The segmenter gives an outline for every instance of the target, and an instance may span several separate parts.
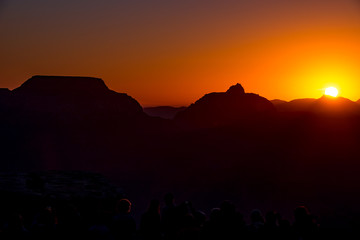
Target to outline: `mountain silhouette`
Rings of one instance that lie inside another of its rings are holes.
[[[0,92],[0,112],[3,116],[0,120],[0,128],[4,136],[0,141],[0,150],[8,161],[3,163],[3,169],[48,169],[89,167],[93,164],[97,164],[105,153],[107,148],[111,148],[113,152],[125,148],[125,143],[131,144],[132,139],[136,138],[137,132],[146,127],[147,117],[139,103],[131,97],[124,93],[118,93],[109,89],[100,78],[80,77],[34,76],[12,91],[4,90]]]
[[[11,93],[12,102],[17,109],[30,112],[40,112],[42,113],[49,112],[53,114],[73,114],[73,116],[80,116],[81,114],[90,115],[105,114],[109,112],[125,117],[129,117],[143,114],[142,108],[138,102],[126,94],[113,91],[108,89],[104,82],[100,78],[82,77],[39,76],[34,76],[21,85],[19,88],[14,89]]]
[[[250,121],[256,118],[259,119],[275,114],[276,110],[272,103],[265,98],[253,93],[245,93],[244,89],[239,83],[232,86],[225,92],[216,92],[207,94],[192,104],[186,109],[175,116],[175,120],[180,123],[188,126],[204,128],[213,127],[236,124],[246,121]]]
[[[336,97],[336,98],[329,96],[324,95],[318,99],[309,98],[303,99],[299,99],[293,100],[289,102],[273,102],[278,111],[282,113],[308,113],[315,114],[321,116],[335,116],[339,117],[344,116],[360,116],[360,107],[357,103],[350,100],[346,98],[340,97]]]
[[[13,94],[26,95],[48,96],[63,95],[84,95],[93,96],[102,95],[106,94],[109,90],[105,84],[102,79],[90,77],[83,77],[61,76],[33,76],[22,84],[21,86],[13,90]]]
[[[308,111],[313,103],[317,100],[313,98],[305,98],[303,99],[298,99],[292,100],[288,102],[285,101],[281,103],[276,101],[274,102],[274,106],[276,107],[279,112],[301,112]]]
[[[271,103],[275,106],[277,107],[278,106],[282,104],[286,103],[288,102],[280,99],[274,99],[270,101],[272,102]]]
[[[11,92],[8,88],[0,88],[0,97],[9,95]]]
[[[57,170],[75,170],[99,172],[110,178],[123,187],[139,206],[146,207],[148,197],[172,190],[179,199],[189,199],[199,206],[211,207],[224,199],[236,200],[242,208],[250,210],[255,207],[280,210],[292,209],[295,203],[309,203],[316,209],[343,209],[347,205],[349,212],[359,210],[360,192],[358,185],[360,178],[357,172],[360,166],[359,160],[360,128],[359,105],[347,99],[324,97],[317,99],[299,99],[287,102],[279,100],[270,101],[254,93],[246,93],[240,84],[232,85],[228,91],[207,94],[185,109],[161,107],[152,109],[167,114],[178,111],[174,120],[146,115],[137,101],[126,94],[111,91],[100,78],[74,77],[34,76],[15,90],[0,89],[0,130],[2,134],[0,141],[0,168],[2,172]]]
[[[323,114],[337,115],[344,116],[349,116],[353,115],[356,116],[360,116],[360,107],[357,103],[350,100],[346,98],[340,97],[336,97],[336,98],[324,95],[313,103],[310,110],[316,113]]]
[[[10,99],[11,93],[11,91],[9,89],[5,88],[0,88],[0,109],[3,109],[8,103]]]

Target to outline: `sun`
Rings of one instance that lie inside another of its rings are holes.
[[[329,87],[325,89],[325,95],[331,96],[333,97],[337,97],[338,95],[338,89],[334,87]]]

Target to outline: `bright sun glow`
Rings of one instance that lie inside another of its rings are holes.
[[[334,87],[329,87],[325,89],[325,95],[331,96],[333,97],[337,97],[338,93],[338,90]]]

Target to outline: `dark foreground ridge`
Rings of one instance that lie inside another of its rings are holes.
[[[276,209],[291,221],[294,206],[307,205],[317,217],[321,226],[332,229],[339,227],[350,229],[358,226],[360,209],[360,190],[359,186],[360,152],[360,105],[347,99],[323,97],[318,99],[295,100],[289,102],[268,100],[254,93],[247,93],[239,83],[224,92],[207,94],[190,106],[177,114],[174,120],[148,116],[136,100],[124,93],[118,93],[108,89],[102,80],[96,78],[35,76],[13,91],[0,88],[0,169],[4,172],[14,172],[56,170],[78,170],[102,173],[127,192],[129,197],[136,205],[133,210],[138,221],[148,204],[149,199],[160,198],[159,193],[171,191],[182,201],[186,199],[205,210],[209,210],[225,199],[230,200],[239,207],[241,213],[248,213],[256,207],[266,212]]]

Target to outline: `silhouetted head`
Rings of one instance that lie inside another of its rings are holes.
[[[260,222],[260,223],[264,223],[264,219],[260,210],[256,209],[255,209],[251,212],[251,216],[250,216],[252,224],[253,223]]]
[[[236,209],[235,205],[230,201],[227,200],[222,203],[220,208],[223,213],[224,214],[228,214],[235,213]]]
[[[308,209],[304,206],[301,206],[297,207],[294,211],[294,213],[295,221],[300,222],[308,220],[310,215]]]
[[[290,229],[291,227],[290,221],[289,221],[285,219],[281,219],[280,221],[279,219],[279,227],[283,229]]]
[[[156,199],[154,199],[150,201],[150,204],[148,210],[150,212],[154,212],[159,213],[160,211],[160,201]]]
[[[19,213],[15,213],[11,214],[8,221],[8,226],[9,224],[8,228],[12,230],[17,230],[22,228],[23,226],[23,216]]]
[[[168,206],[173,205],[174,203],[174,195],[171,193],[167,193],[166,195],[165,193],[164,200],[165,204]]]
[[[265,217],[266,221],[267,224],[272,225],[276,225],[277,223],[277,218],[278,214],[274,211],[271,211],[267,212],[267,213]]]
[[[190,213],[185,215],[184,214],[183,221],[183,227],[187,228],[194,227],[196,226],[196,222],[195,217],[191,214]]]
[[[70,203],[68,204],[67,204],[60,210],[58,214],[59,224],[64,226],[71,227],[76,227],[80,224],[81,220],[81,216],[79,211],[77,207],[74,205]]]
[[[182,202],[179,206],[178,204],[177,209],[178,214],[182,215],[191,214],[192,214],[192,203],[188,201],[186,201]]]
[[[219,221],[221,217],[221,209],[219,208],[213,208],[211,211],[210,215],[209,217],[210,221]]]
[[[52,207],[48,206],[46,207],[45,207],[40,211],[37,221],[38,219],[38,223],[41,224],[48,226],[52,226],[52,225],[56,224],[56,217],[53,211]]]
[[[117,210],[119,213],[123,213],[125,214],[130,213],[131,209],[131,202],[127,199],[120,199],[117,204]]]
[[[200,211],[195,211],[193,214],[195,221],[196,225],[200,227],[203,226],[204,222],[205,224],[206,218],[206,214],[204,212]]]

